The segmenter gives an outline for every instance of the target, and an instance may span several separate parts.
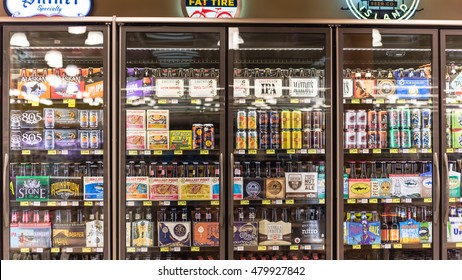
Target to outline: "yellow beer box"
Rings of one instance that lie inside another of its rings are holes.
[[[349,198],[370,198],[371,196],[371,180],[369,179],[349,179],[348,184],[349,182]]]
[[[147,110],[147,130],[168,130],[169,128],[169,110]]]
[[[170,133],[170,149],[175,150],[191,150],[192,148],[192,130],[171,130]]]
[[[180,184],[179,189],[179,200],[209,200],[213,199],[213,189],[214,185],[219,185],[219,177],[203,177],[201,178],[181,178],[179,184]]]
[[[151,150],[168,150],[169,148],[169,132],[167,131],[147,131],[147,135],[148,149]]]

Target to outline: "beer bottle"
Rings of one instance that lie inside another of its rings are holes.
[[[220,209],[218,206],[216,209],[216,222],[220,222]]]
[[[354,161],[348,161],[350,171],[349,175],[349,179],[355,179],[357,178],[356,171],[356,165]]]
[[[315,165],[314,167],[313,161],[308,161],[307,164],[307,171],[310,172],[314,172],[316,171],[315,169]]]
[[[167,178],[168,176],[168,162],[162,162],[161,177],[163,178]]]
[[[255,210],[255,208],[254,207],[250,207],[249,210],[249,220],[250,222],[254,222],[256,217]]]
[[[367,165],[366,161],[361,161],[360,164],[360,178],[363,179],[367,178]]]
[[[409,78],[413,78],[414,77],[414,73],[415,69],[414,68],[410,68],[408,72],[408,76]]]
[[[234,161],[234,177],[241,177],[242,175],[242,167],[240,162],[236,161],[235,163]]]
[[[261,217],[262,222],[264,220],[268,220],[267,217],[267,210],[266,208],[262,208]]]
[[[282,221],[287,223],[288,221],[289,223],[289,216],[287,208],[283,208],[282,217]]]
[[[385,214],[382,215],[381,232],[381,241],[382,243],[386,243],[390,242],[390,235],[389,228],[387,219],[387,215]]]
[[[200,222],[201,220],[201,208],[196,208],[194,214],[194,216],[195,222]]]
[[[77,223],[80,224],[84,223],[84,220],[83,213],[82,209],[78,209],[77,212]]]
[[[244,220],[244,212],[243,208],[238,208],[238,221],[243,222]]]
[[[209,163],[207,162],[203,162],[203,177],[210,177],[209,167]]]
[[[171,214],[170,212],[171,216],[170,219],[172,222],[176,222],[177,220],[177,210],[176,208],[172,208],[171,210]]]
[[[129,176],[135,177],[136,176],[135,169],[135,162],[133,161],[129,161]]]
[[[50,223],[50,211],[48,210],[44,210],[44,223]],[[16,216],[17,218],[17,213]]]
[[[215,177],[219,177],[220,175],[220,163],[218,162],[214,162],[214,175]]]
[[[397,171],[397,165],[396,161],[392,161],[391,164],[391,174],[398,174]]]
[[[272,212],[271,222],[276,222],[278,221],[277,214],[277,210],[278,209],[274,208],[273,207]]]
[[[356,212],[354,211],[350,211],[350,221],[351,223],[355,223],[356,221]]]
[[[178,167],[178,163],[176,162],[172,162],[172,178],[178,178],[179,176]]]
[[[187,178],[185,177],[189,177],[189,163],[187,162],[183,162],[183,165],[182,172],[183,170],[182,177]]]
[[[199,177],[199,163],[197,162],[193,162],[193,177]]]
[[[296,164],[296,172],[303,172],[302,162],[301,161],[297,161]]]
[[[379,220],[378,212],[376,211],[372,211],[372,215],[371,220],[373,222],[378,222]]]
[[[400,239],[399,236],[399,223],[398,225],[396,214],[392,214],[392,219],[390,228],[389,232],[390,232],[389,236],[390,242],[395,243],[399,243]]]
[[[282,162],[276,162],[276,178],[279,178],[283,176],[282,172],[281,163]]]
[[[135,223],[136,221],[140,221],[142,218],[141,208],[136,208],[134,218]],[[91,214],[90,217],[92,216]]]
[[[244,177],[247,178],[251,177],[251,173],[250,162],[244,162]]]
[[[429,221],[427,219],[427,210],[426,206],[422,206],[421,209],[421,215],[420,220],[421,222],[425,222]]]
[[[286,172],[290,172],[294,171],[292,169],[292,163],[293,162],[290,161],[286,162],[286,166],[285,168]]]
[[[149,171],[149,177],[157,177],[157,171],[156,167],[157,169],[156,164],[158,163],[154,162],[150,162]]]
[[[54,222],[55,224],[59,224],[62,223],[61,212],[61,210],[55,210],[54,217]],[[24,215],[23,217],[23,223],[24,221]]]
[[[40,177],[41,176],[49,176],[49,164],[47,163],[41,163]],[[79,176],[74,176],[77,177]]]
[[[371,163],[370,161],[371,167],[371,173],[370,178],[377,178],[377,174],[376,163],[377,162],[373,161]]]
[[[383,161],[381,163],[380,161],[381,167],[381,174],[380,178],[388,178],[387,162]]]
[[[72,211],[69,209],[67,209],[65,213],[65,223],[72,223]]]
[[[166,208],[161,208],[161,211],[159,219],[162,222],[167,221],[167,219]]]
[[[40,221],[40,211],[38,210],[34,210],[33,215],[33,223],[39,223]]]
[[[182,221],[188,221],[188,217],[187,208],[182,208],[182,212],[181,217]]]
[[[212,221],[212,217],[211,208],[206,208],[205,218],[206,222],[210,222]]]
[[[271,162],[266,162],[265,165],[265,176],[266,178],[270,178],[272,177],[271,174]]]
[[[261,163],[259,162],[255,162],[255,178],[261,178],[261,165],[260,167]]]

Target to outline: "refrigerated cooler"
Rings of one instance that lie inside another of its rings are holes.
[[[437,65],[438,61],[437,45],[438,39],[436,30],[407,30],[388,28],[339,28],[338,64],[337,129],[338,170],[337,174],[338,200],[337,227],[338,225],[338,259],[439,259],[440,226],[439,216],[440,198],[440,171],[439,134],[441,130],[439,108]]]
[[[119,247],[121,259],[224,259],[226,226],[224,219],[226,208],[224,185],[224,156],[226,139],[225,108],[225,62],[225,28],[205,28],[122,26],[121,31],[121,91],[119,95],[120,123],[120,183]]]
[[[462,209],[461,186],[462,158],[462,66],[462,32],[453,30],[446,30],[441,32],[441,57],[440,72],[442,84],[442,91],[444,95],[442,112],[444,112],[446,117],[442,122],[441,139],[444,155],[443,159],[442,184],[442,254],[441,258],[451,260],[462,260]]]
[[[330,81],[331,69],[330,30],[326,28],[264,28],[240,27],[229,29],[230,41],[228,79],[230,83],[228,95],[228,126],[229,176],[227,193],[228,199],[228,258],[240,260],[304,260],[331,259],[333,250],[332,199],[332,146],[331,142],[332,116]]]
[[[109,227],[109,197],[111,190],[109,182],[108,107],[109,30],[108,21],[88,24],[83,21],[69,24],[21,25],[4,25],[3,30],[3,93],[2,97],[3,125],[3,250],[3,259],[27,259],[109,259],[111,254]]]

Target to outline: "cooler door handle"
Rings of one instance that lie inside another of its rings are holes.
[[[230,204],[231,206],[228,212],[228,222],[230,222],[234,221],[233,212],[234,191],[234,174],[233,170],[234,166],[234,154],[232,153],[230,153],[230,164],[229,171],[230,176],[232,179],[231,183],[231,187],[230,187],[233,191],[232,195],[231,193],[231,198],[232,200]]]
[[[223,157],[223,153],[220,153],[219,160],[220,168],[219,170],[220,174],[219,179],[220,177],[220,185],[219,194],[220,200],[219,198],[220,204],[220,208],[225,207],[223,206],[227,204],[223,202],[226,196],[227,197],[224,193],[224,188],[225,182],[223,181],[224,179],[224,170],[223,166],[224,164]],[[224,215],[225,209],[221,209],[220,211],[219,218],[220,227],[224,232],[224,224],[225,226],[224,219]]]
[[[9,157],[8,153],[5,153],[4,156],[3,180],[3,225],[5,229],[7,229],[9,225],[9,212],[8,214],[9,208],[9,197],[8,184],[9,186],[8,179],[8,173]]]
[[[433,156],[433,159],[436,172],[436,195],[435,199],[436,201],[436,205],[435,209],[434,214],[433,213],[435,223],[435,227],[437,227],[439,223],[439,218],[440,198],[440,194],[441,190],[440,188],[441,183],[439,166],[438,157],[437,153],[435,152]]]
[[[442,228],[446,228],[448,222],[449,210],[449,204],[450,190],[449,171],[449,167],[448,156],[446,152],[444,155],[444,165],[445,163],[444,169],[445,173],[443,174],[444,178],[446,178],[447,185],[443,187],[445,187],[445,192],[446,196],[444,198],[444,202],[443,207],[444,207],[443,211],[444,215],[443,214],[444,221],[443,219],[442,224],[445,226]]]

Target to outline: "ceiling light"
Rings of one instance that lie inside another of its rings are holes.
[[[86,45],[96,45],[103,44],[104,41],[103,34],[102,32],[92,31],[91,30],[88,34],[88,36],[85,42]]]
[[[86,26],[69,26],[68,29],[68,33],[73,34],[84,34],[86,31]]]
[[[10,40],[10,45],[15,46],[25,47],[29,47],[30,45],[30,44],[25,34],[26,33],[19,32],[13,34]]]

